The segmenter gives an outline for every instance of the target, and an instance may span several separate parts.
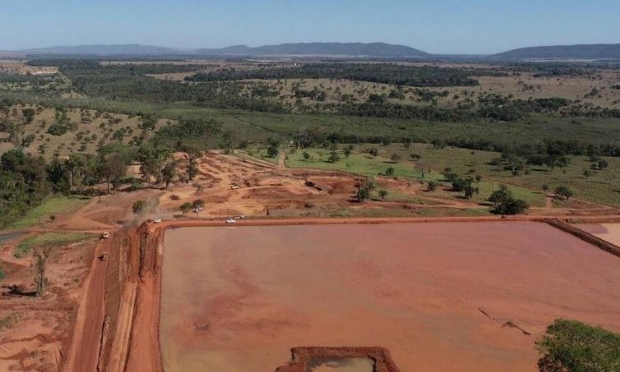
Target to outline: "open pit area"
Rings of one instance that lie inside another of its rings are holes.
[[[188,227],[169,229],[165,232],[160,327],[160,338],[163,366],[166,371],[274,371],[281,366],[280,370],[343,371],[356,363],[363,370],[370,368],[367,360],[356,354],[340,364],[317,358],[305,369],[291,369],[291,349],[297,347],[386,348],[399,371],[535,371],[538,356],[533,343],[556,318],[574,319],[620,332],[620,272],[613,256],[546,224],[529,222],[501,222],[433,223],[417,224],[368,224],[284,226]]]

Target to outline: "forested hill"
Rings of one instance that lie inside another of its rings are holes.
[[[590,44],[588,45],[548,46],[532,47],[517,49],[494,55],[492,58],[501,60],[524,59],[616,59],[620,60],[620,44]]]
[[[189,56],[193,55],[208,56],[316,56],[384,58],[428,58],[432,55],[407,46],[382,43],[290,43],[278,45],[268,45],[256,47],[250,47],[243,45],[232,46],[224,48],[210,49],[183,50],[164,47],[134,44],[126,45],[92,45],[70,46],[59,46],[26,50],[20,52],[32,55],[79,55],[102,56],[169,56],[174,55]]]
[[[195,52],[199,54],[212,55],[235,55],[258,56],[358,56],[378,58],[427,58],[432,55],[407,46],[382,43],[287,43],[289,44],[269,45],[253,48],[245,46],[235,46],[219,49],[200,49]]]

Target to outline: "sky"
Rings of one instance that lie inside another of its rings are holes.
[[[406,45],[435,54],[490,54],[521,47],[545,45],[599,43],[620,43],[620,0],[355,0],[69,0],[14,0],[1,2],[0,50],[14,50],[61,45],[112,44],[139,44],[187,48],[223,47],[242,44],[253,46],[291,42],[383,42]]]

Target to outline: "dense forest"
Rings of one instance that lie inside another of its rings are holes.
[[[505,74],[499,72],[479,69],[467,70],[452,68],[444,68],[428,66],[412,66],[393,64],[331,63],[322,63],[320,64],[306,64],[299,67],[277,68],[267,68],[256,70],[246,70],[224,69],[217,72],[207,73],[199,73],[185,79],[194,82],[246,80],[253,79],[317,79],[321,78],[336,79],[341,79],[406,86],[427,87],[470,86],[478,85],[478,81],[472,77],[479,76],[496,76]]]

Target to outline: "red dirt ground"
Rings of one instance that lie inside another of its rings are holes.
[[[161,336],[164,366],[167,371],[231,371],[272,370],[289,362],[291,347],[307,345],[324,346],[377,346],[387,348],[397,366],[404,371],[535,371],[537,355],[533,342],[555,318],[573,318],[620,332],[620,297],[615,289],[620,285],[620,273],[612,256],[545,224],[514,222],[510,223],[344,225],[181,229],[170,230],[166,233],[161,324]],[[507,321],[517,325],[520,329],[508,326]]]
[[[364,179],[350,174],[301,169],[293,170],[263,162],[209,152],[199,162],[200,175],[191,183],[175,183],[168,189],[155,188],[96,197],[80,210],[70,215],[59,215],[54,223],[43,217],[39,225],[23,231],[30,235],[51,231],[100,233],[108,230],[113,237],[85,250],[65,246],[50,263],[50,279],[54,288],[50,295],[41,299],[20,299],[9,296],[0,296],[0,319],[12,314],[18,315],[10,330],[0,333],[0,369],[86,371],[162,371],[159,346],[159,310],[163,249],[162,245],[165,228],[177,226],[224,226],[222,220],[208,221],[243,214],[250,218],[238,222],[236,226],[249,225],[265,226],[298,225],[403,223],[407,222],[512,221],[542,221],[547,218],[572,219],[573,223],[603,223],[620,221],[619,210],[590,205],[588,209],[535,208],[527,215],[502,219],[498,216],[422,218],[365,218],[321,219],[337,210],[365,208],[382,216],[380,209],[388,212],[405,207],[418,208],[417,204],[370,201],[360,204],[349,201],[356,188]],[[449,215],[452,210],[482,207],[460,200],[436,200],[419,191],[419,186],[406,180],[380,179],[389,189],[442,204],[425,207],[435,210],[432,215]],[[11,247],[19,240],[13,240],[0,246],[0,263],[6,275],[4,283],[31,285],[30,257],[14,260]],[[206,202],[205,210],[180,217],[179,205],[200,198]],[[146,200],[148,208],[142,215],[134,215],[131,205],[138,200]],[[146,218],[164,218],[161,224],[150,224],[137,228]],[[104,263],[94,258],[105,251],[110,254]],[[287,359],[278,360],[279,365],[286,365],[290,356],[287,350]],[[306,180],[317,184],[320,189],[308,186]],[[285,347],[307,346],[305,342]],[[271,218],[261,219],[269,210]],[[414,211],[405,216],[417,215]],[[269,370],[278,366],[270,365]]]

